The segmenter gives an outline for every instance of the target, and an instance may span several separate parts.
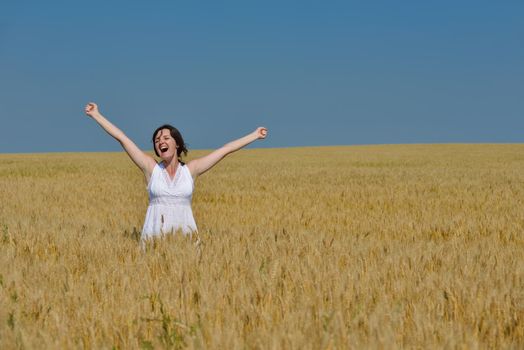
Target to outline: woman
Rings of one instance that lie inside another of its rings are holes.
[[[85,113],[97,122],[103,129],[120,143],[131,159],[144,173],[150,200],[141,236],[144,239],[159,235],[180,231],[184,234],[189,234],[198,230],[191,209],[191,202],[195,179],[210,169],[227,155],[242,148],[258,139],[264,139],[267,134],[267,128],[259,127],[253,132],[237,140],[230,142],[206,156],[192,160],[185,164],[179,159],[182,153],[187,154],[187,150],[182,137],[177,129],[169,125],[164,125],[158,128],[153,134],[154,152],[161,160],[158,164],[155,159],[142,151],[119,129],[105,118],[99,111],[98,106],[94,103],[88,103],[85,108]]]

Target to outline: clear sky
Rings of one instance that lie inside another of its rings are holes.
[[[98,103],[102,112],[144,149],[151,149],[150,134],[160,124],[171,123],[181,130],[190,148],[215,148],[262,125],[269,127],[269,138],[256,146],[271,147],[405,143],[447,143],[524,142],[524,1],[518,1],[220,1],[73,1],[0,0],[0,153],[23,152],[118,151],[120,146],[82,113],[85,103],[92,100]]]

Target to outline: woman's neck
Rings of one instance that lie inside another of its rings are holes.
[[[173,158],[167,160],[163,160],[164,167],[169,171],[170,170],[174,172],[177,168],[179,164],[179,161],[177,157],[173,157]]]

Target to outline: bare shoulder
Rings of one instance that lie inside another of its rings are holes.
[[[197,167],[198,159],[194,159],[186,163],[185,165],[189,171],[194,180],[197,176]]]
[[[147,179],[148,178],[149,178],[153,172],[153,171],[157,164],[157,161],[151,156],[145,153],[144,154],[144,168],[142,169]]]

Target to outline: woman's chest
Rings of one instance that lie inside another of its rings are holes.
[[[153,175],[149,190],[152,197],[165,196],[190,197],[193,191],[193,183],[184,176],[176,176],[172,179],[165,173],[159,173]]]

